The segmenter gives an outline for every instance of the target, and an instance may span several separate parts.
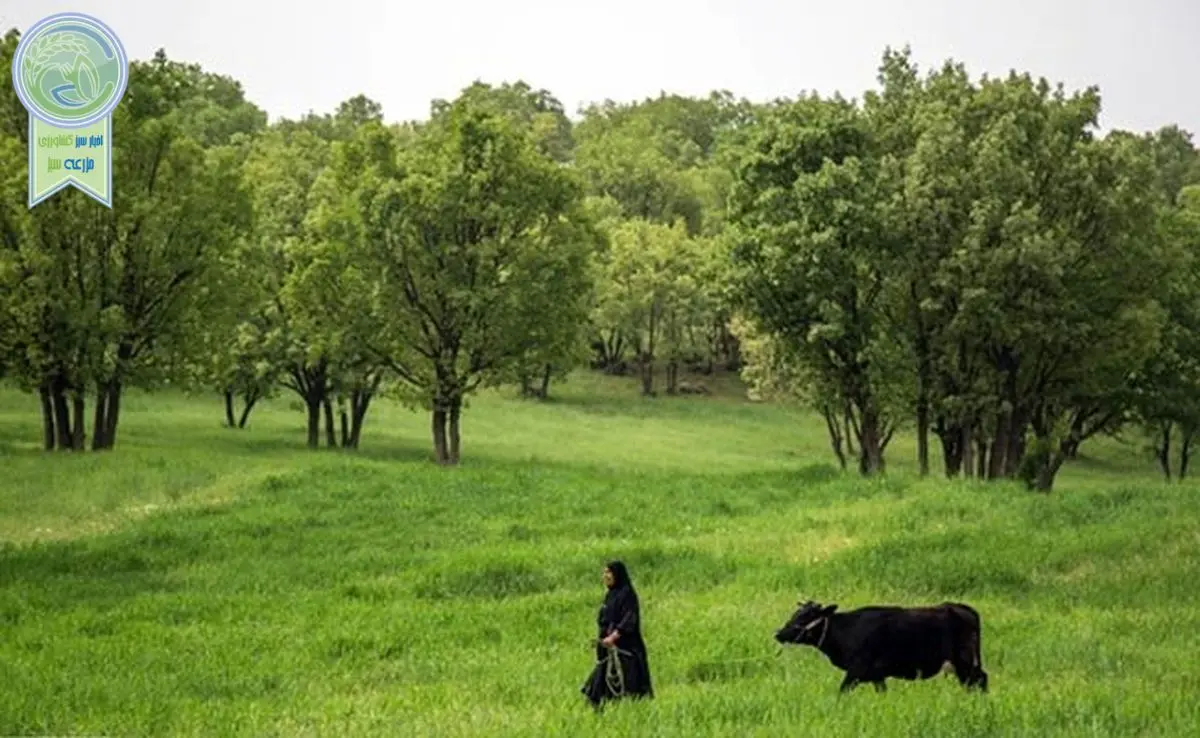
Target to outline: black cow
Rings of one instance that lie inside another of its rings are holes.
[[[825,654],[833,665],[846,673],[839,691],[844,693],[865,682],[873,683],[878,691],[886,691],[886,678],[927,679],[950,667],[963,686],[987,692],[988,676],[981,667],[980,648],[980,616],[968,605],[949,602],[930,607],[906,608],[890,606],[873,606],[836,614],[837,604],[824,606],[809,600],[802,603],[790,620],[774,636],[778,642],[813,646]]]

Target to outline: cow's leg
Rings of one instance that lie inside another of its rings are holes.
[[[882,678],[873,681],[876,692],[882,693],[887,691],[886,680]]]

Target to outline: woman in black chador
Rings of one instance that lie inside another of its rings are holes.
[[[580,689],[594,707],[600,708],[606,700],[628,697],[653,697],[653,692],[645,645],[641,632],[639,601],[624,564],[619,561],[612,561],[606,566],[603,577],[608,591],[598,614],[599,640],[596,648],[597,664],[588,680]]]

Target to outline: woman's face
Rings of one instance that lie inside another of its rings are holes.
[[[615,582],[615,578],[611,570],[606,567],[603,571],[603,580],[606,587],[611,588]]]

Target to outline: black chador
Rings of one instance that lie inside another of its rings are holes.
[[[632,585],[623,562],[613,561],[608,564],[604,572],[604,578],[608,591],[598,616],[599,641],[596,647],[597,664],[581,691],[595,707],[600,708],[606,700],[628,697],[653,697],[653,691],[645,644],[642,636],[638,595]]]

